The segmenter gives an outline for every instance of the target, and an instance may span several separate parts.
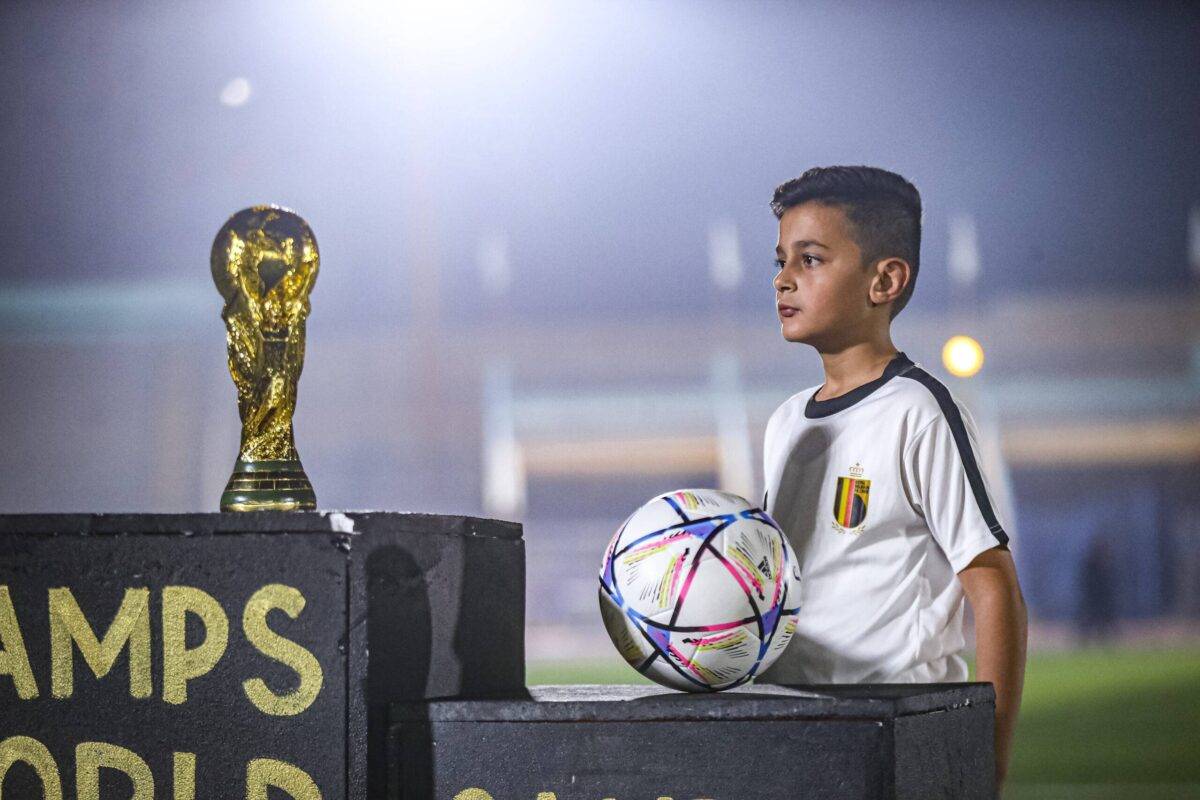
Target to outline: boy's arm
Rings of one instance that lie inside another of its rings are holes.
[[[998,548],[991,548],[980,553],[958,574],[974,613],[976,637],[976,679],[993,683],[996,695],[995,720],[996,787],[999,792],[1006,777],[1023,687],[1027,644],[1027,612],[1010,551]]]

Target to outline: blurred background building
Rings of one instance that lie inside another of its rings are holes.
[[[703,484],[761,497],[761,439],[767,416],[787,396],[823,381],[817,355],[780,339],[771,285],[775,222],[767,206],[774,186],[816,164],[868,163],[900,171],[920,188],[925,204],[922,266],[913,300],[893,325],[896,345],[948,384],[981,421],[986,467],[1000,491],[1039,649],[1108,646],[1094,660],[1031,668],[1030,704],[1038,702],[1037,674],[1103,681],[1147,669],[1119,654],[1151,651],[1168,687],[1200,677],[1200,202],[1200,21],[1194,6],[1104,4],[511,3],[3,3],[0,18],[0,512],[214,510],[236,454],[239,424],[208,256],[213,235],[232,212],[259,201],[294,207],[314,228],[322,251],[296,419],[297,444],[322,506],[482,514],[523,521],[528,549],[528,646],[532,675],[570,676],[575,668],[628,679],[598,620],[595,573],[610,533],[633,508],[663,490]],[[1013,773],[1030,785],[1105,780],[1081,754],[1077,773],[1037,761],[1038,725]],[[1197,739],[1162,730],[1158,757],[1176,765],[1200,737],[1200,698],[1193,691],[1178,711]],[[973,336],[986,358],[974,377],[951,376],[941,352],[953,335]],[[1200,773],[1144,761],[1130,782],[1200,785]]]

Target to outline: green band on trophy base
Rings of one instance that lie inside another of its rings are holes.
[[[281,461],[277,460],[249,462],[238,460],[220,501],[221,511],[276,511],[309,510],[316,508],[315,494],[299,460]]]

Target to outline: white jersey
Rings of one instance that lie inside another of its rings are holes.
[[[1008,538],[993,502],[992,486],[979,467],[978,432],[970,414],[940,382],[900,352],[877,379],[830,400],[814,400],[818,387],[811,387],[789,398],[772,415],[765,431],[764,462],[766,489],[763,506],[789,537],[800,563],[799,619],[795,635],[783,655],[759,677],[762,683],[950,682],[967,680],[963,632],[963,589],[956,575],[984,550],[1007,544]]]

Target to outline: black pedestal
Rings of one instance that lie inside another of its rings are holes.
[[[531,800],[552,793],[555,799],[777,800],[857,798],[993,798],[993,691],[990,684],[892,685],[805,687],[753,686],[718,694],[694,695],[668,692],[652,687],[533,687],[530,699],[495,701],[442,701],[394,706],[389,744],[392,771],[390,800]]]
[[[523,692],[524,559],[520,525],[477,518],[391,513],[265,513],[168,515],[0,515],[0,743],[24,736],[45,748],[68,796],[74,796],[76,747],[90,741],[130,751],[150,768],[157,797],[170,797],[178,753],[193,754],[197,799],[243,797],[249,762],[268,758],[304,771],[325,799],[383,797],[385,715],[388,703],[438,697],[472,697]],[[3,782],[4,797],[42,797],[34,768],[18,759]],[[130,797],[130,780],[116,769],[101,768],[101,797]],[[80,620],[101,642],[114,626],[110,663],[103,663],[104,649],[86,643]],[[58,631],[58,679],[53,678],[54,632]],[[91,650],[99,663],[89,666],[83,649]],[[122,607],[125,629],[112,625]],[[227,640],[220,654],[212,642]],[[177,631],[165,641],[164,628]]]

